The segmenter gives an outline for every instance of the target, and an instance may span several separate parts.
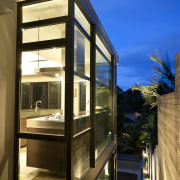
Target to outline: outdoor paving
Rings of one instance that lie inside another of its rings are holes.
[[[137,180],[137,175],[135,174],[131,174],[122,172],[118,172],[117,175],[117,180]]]
[[[140,180],[141,178],[141,160],[135,156],[134,155],[122,154],[118,154],[117,166],[117,170],[118,180]]]

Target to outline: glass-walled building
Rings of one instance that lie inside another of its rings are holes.
[[[116,68],[118,61],[118,56],[104,30],[91,5],[88,0],[26,0],[17,3],[17,52],[16,75],[16,98],[15,121],[15,147],[14,170],[14,179],[19,180],[45,179],[60,180],[78,180],[83,179],[92,180],[97,179],[112,180],[116,180],[116,148],[117,144],[116,139]]]

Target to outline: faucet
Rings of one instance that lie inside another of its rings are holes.
[[[39,111],[38,110],[38,103],[42,103],[42,101],[40,100],[38,101],[36,101],[35,112]]]

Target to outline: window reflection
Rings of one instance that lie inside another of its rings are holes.
[[[96,158],[99,156],[111,139],[111,91],[111,86],[110,88],[111,82],[111,66],[106,60],[99,52],[100,51],[96,51],[96,105],[95,109],[96,113],[95,126],[95,133],[96,139],[95,137],[96,153]]]
[[[74,104],[74,134],[76,134],[90,127],[90,77],[90,43],[87,39],[80,31],[76,26],[75,28],[75,38],[74,45],[75,43],[74,50],[75,54],[74,55],[74,100],[73,98]]]
[[[74,180],[78,180],[82,179],[82,177],[86,172],[90,166],[90,135],[88,134],[84,136],[73,141],[73,159],[73,178]]]
[[[74,49],[74,71],[80,76],[85,76],[90,77],[90,43],[88,39],[81,33],[79,29],[75,26]]]
[[[97,34],[96,35],[96,43],[97,45],[106,57],[110,62],[111,60],[111,55],[101,40]]]
[[[75,17],[84,29],[90,36],[90,24],[89,23],[79,8],[75,2]]]
[[[111,180],[112,179],[111,176],[112,174],[111,169],[111,165],[110,161],[108,161],[101,172],[97,180]]]
[[[82,79],[75,75],[74,78],[74,127],[74,134],[76,134],[90,127],[90,82],[87,80]]]

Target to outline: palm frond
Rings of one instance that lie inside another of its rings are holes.
[[[140,91],[143,96],[145,100],[145,104],[147,104],[151,105],[151,108],[155,108],[153,107],[157,106],[157,100],[160,95],[168,93],[174,91],[175,87],[175,76],[172,72],[171,68],[171,64],[168,58],[166,62],[159,58],[159,57],[152,55],[150,55],[150,59],[157,63],[158,66],[153,66],[153,71],[157,73],[156,75],[152,77],[149,81],[145,81],[147,82],[145,83],[149,85],[136,84],[135,86],[130,89],[135,90],[136,90]]]
[[[156,56],[152,55],[148,56],[150,57],[150,59],[162,66],[163,66],[163,61],[159,58]]]

